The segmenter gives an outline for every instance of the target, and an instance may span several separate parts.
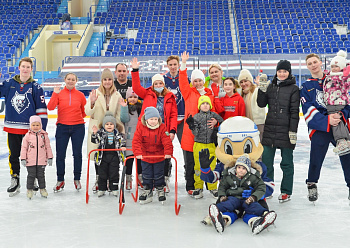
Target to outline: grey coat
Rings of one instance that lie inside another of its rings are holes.
[[[214,129],[210,129],[207,124],[207,120],[208,121],[212,118],[216,119],[220,125],[223,121],[223,119],[221,116],[214,112],[210,111],[206,112],[201,111],[195,115],[194,116],[194,126],[195,126],[193,130],[191,130],[194,136],[194,141],[198,143],[208,144],[213,142],[211,138],[213,133]]]

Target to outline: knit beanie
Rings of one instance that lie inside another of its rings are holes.
[[[35,122],[39,122],[41,126],[42,124],[41,119],[38,115],[35,115],[31,116],[29,120],[30,124],[30,125]]]
[[[153,85],[155,81],[162,81],[165,85],[164,77],[160,74],[155,74],[152,78],[152,85]]]
[[[108,111],[107,111],[103,120],[103,128],[107,122],[112,122],[114,124],[114,128],[116,128],[116,120],[113,115],[112,112]]]
[[[134,96],[138,97],[138,95],[133,91],[132,87],[128,87],[128,88],[126,92],[126,99],[127,99],[132,96]]]
[[[331,66],[334,65],[338,66],[342,71],[346,66],[346,61],[347,53],[345,51],[341,50],[337,53],[337,56],[336,56],[332,59],[330,64]]]
[[[285,70],[289,72],[289,75],[291,75],[291,63],[287,60],[280,60],[277,65],[276,70],[277,71],[282,69]]]
[[[206,102],[210,105],[210,109],[212,109],[212,105],[211,101],[209,97],[205,95],[204,95],[200,97],[198,101],[198,109],[200,109],[201,104],[205,102]]]
[[[252,75],[249,70],[246,69],[242,69],[239,75],[238,80],[239,84],[242,80],[246,80],[251,82],[252,83],[253,83],[253,79]]]
[[[192,82],[196,79],[201,79],[203,82],[204,84],[205,80],[205,77],[202,71],[198,69],[196,69],[192,71],[191,78],[191,82]]]
[[[251,162],[249,158],[249,155],[247,154],[243,154],[243,155],[239,157],[236,161],[235,166],[235,170],[238,165],[244,166],[246,168],[247,172],[250,172],[251,168]]]
[[[105,68],[102,73],[101,76],[101,81],[103,81],[103,79],[108,78],[114,80],[114,78],[113,74],[110,69],[106,68]]]
[[[145,120],[147,120],[154,117],[160,118],[160,116],[158,110],[154,107],[147,107],[144,112],[145,114],[144,113],[145,117]]]

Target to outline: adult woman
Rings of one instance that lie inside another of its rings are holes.
[[[158,73],[152,77],[152,86],[146,89],[141,86],[138,69],[140,64],[135,57],[131,62],[131,64],[133,69],[131,74],[132,76],[132,84],[134,92],[141,98],[143,99],[143,103],[140,115],[139,120],[140,121],[144,113],[144,109],[151,106],[157,108],[163,122],[166,126],[171,140],[172,142],[174,138],[177,130],[177,115],[178,115],[176,102],[175,95],[171,92],[165,87],[164,77]],[[166,184],[165,191],[168,192],[170,191],[169,186],[169,178],[171,174],[171,166],[170,159],[165,160],[165,182]]]
[[[56,140],[56,156],[57,178],[57,183],[53,191],[58,191],[64,188],[65,183],[64,179],[65,171],[65,162],[66,152],[69,140],[71,138],[74,162],[74,184],[76,189],[80,191],[81,187],[80,181],[82,166],[82,146],[85,134],[84,118],[86,115],[84,109],[86,101],[84,94],[76,89],[75,86],[77,82],[77,76],[73,73],[67,73],[64,79],[66,85],[62,91],[59,86],[54,88],[54,91],[47,106],[48,110],[53,110],[57,107],[58,118],[56,123],[57,127],[55,136]]]
[[[260,108],[257,103],[258,88],[253,83],[253,78],[249,70],[243,69],[240,73],[238,80],[242,88],[242,93],[241,93],[245,103],[246,113],[246,117],[247,117],[253,121],[257,126],[260,133],[260,141],[262,140],[262,136],[264,131],[264,126],[266,115],[265,108]]]
[[[98,127],[102,124],[103,119],[105,115],[106,111],[112,112],[117,122],[118,126],[123,127],[120,117],[121,107],[119,103],[120,99],[122,99],[121,94],[116,90],[113,79],[114,81],[113,73],[107,68],[103,70],[101,77],[101,83],[98,89],[92,90],[85,106],[85,110],[86,114],[90,116],[88,132],[87,151],[88,155],[92,149],[97,149],[98,145],[91,142],[92,127],[95,125]],[[93,188],[93,192],[97,192],[98,171],[98,167],[95,165],[96,173],[96,182]],[[92,153],[89,159],[93,160],[95,153]],[[117,130],[123,134],[124,130]]]
[[[218,64],[211,64],[208,71],[209,72],[209,76],[205,78],[205,82],[204,87],[211,89],[212,89],[211,87],[213,83],[217,84],[219,89],[219,98],[221,98],[225,96],[225,91],[223,88],[223,79],[224,81],[225,77],[223,77],[223,71],[220,65]]]

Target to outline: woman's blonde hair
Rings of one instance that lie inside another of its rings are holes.
[[[208,70],[208,71],[210,75],[210,70],[214,67],[218,69],[223,72],[222,67],[218,64],[214,64],[210,65],[210,66]]]
[[[101,78],[101,83],[98,89],[104,96],[106,93],[106,91],[103,85],[103,81]],[[110,90],[109,95],[112,95],[116,90],[116,88],[114,82],[112,84],[112,86]],[[113,79],[112,77],[112,82],[113,80]]]

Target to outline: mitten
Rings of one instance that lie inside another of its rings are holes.
[[[53,163],[53,159],[51,158],[49,158],[47,162],[48,166],[52,166]]]
[[[251,196],[252,190],[251,189],[249,190],[244,190],[242,194],[242,197],[245,198],[249,198]]]
[[[349,65],[343,69],[343,74],[346,78],[349,74],[350,72],[350,65]]]
[[[214,157],[213,155],[210,159],[209,156],[210,156],[209,149],[201,149],[203,150],[199,151],[199,158],[200,166],[202,169],[206,169],[210,167],[210,165],[214,159]]]
[[[21,165],[25,167],[26,167],[26,160],[22,159],[24,160],[21,160]]]
[[[218,97],[219,93],[219,88],[217,84],[215,83],[214,82],[211,86],[211,87],[214,97]]]
[[[220,202],[223,202],[227,200],[228,199],[227,196],[221,196],[220,198]]]
[[[188,115],[190,116],[186,119],[186,122],[191,130],[195,128],[194,121],[194,117],[193,119],[192,115]]]
[[[249,205],[254,202],[256,201],[256,197],[254,196],[249,196],[245,201],[246,204]]]
[[[295,143],[296,145],[297,140],[297,136],[296,132],[289,131],[289,135],[290,143],[294,145]]]
[[[259,84],[258,88],[263,92],[266,92],[269,84],[270,82],[271,81],[267,81],[267,76],[266,74],[262,74],[259,79]]]

